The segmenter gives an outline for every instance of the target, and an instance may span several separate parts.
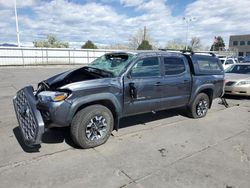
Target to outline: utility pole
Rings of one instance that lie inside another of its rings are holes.
[[[185,21],[187,29],[186,27],[186,37],[185,50],[187,50],[188,46],[188,41],[189,27],[189,23],[196,20],[195,19],[194,17],[189,18],[187,17],[183,17],[183,21]]]
[[[17,14],[16,1],[17,0],[14,0],[14,4],[15,14],[16,26],[17,40],[18,47],[20,47],[20,43],[19,34],[18,19]]]

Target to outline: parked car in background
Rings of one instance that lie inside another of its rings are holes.
[[[225,94],[233,95],[237,95],[250,96],[250,63],[241,63],[239,64],[235,64],[228,68],[225,72]]]
[[[225,57],[223,58],[219,58],[221,62],[224,69],[224,70],[231,66],[232,65],[238,63],[238,60],[236,58],[230,57]]]
[[[250,63],[250,56],[247,56],[245,57],[243,62],[246,63]]]
[[[245,59],[244,57],[240,56],[237,58],[239,63],[243,63]]]

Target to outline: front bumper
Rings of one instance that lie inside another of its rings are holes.
[[[13,102],[16,114],[17,119],[19,124],[20,131],[23,138],[25,144],[29,146],[40,144],[42,139],[42,136],[45,130],[45,125],[43,119],[39,110],[37,109],[36,104],[37,106],[37,101],[33,93],[34,91],[32,86],[27,86],[17,92],[16,96],[13,98]]]

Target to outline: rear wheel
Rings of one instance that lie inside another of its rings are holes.
[[[114,121],[113,116],[111,112],[107,107],[100,105],[91,105],[79,111],[75,116],[72,121],[71,128],[71,136],[73,140],[76,144],[82,148],[90,148],[98,146],[105,143],[108,139],[113,129],[114,123]]]
[[[196,118],[200,118],[205,117],[209,108],[209,101],[210,103],[208,95],[204,93],[199,93],[196,97],[191,105],[188,110],[189,110],[189,116],[196,119]]]

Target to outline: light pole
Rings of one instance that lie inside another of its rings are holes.
[[[17,40],[18,47],[20,47],[20,43],[19,34],[18,19],[17,14],[16,1],[17,0],[14,0],[14,4],[15,14],[16,26]]]
[[[189,23],[196,20],[195,19],[194,17],[183,17],[183,20],[186,24],[186,28],[187,26],[186,31],[186,37],[185,50],[187,50],[188,46],[188,41],[189,27]]]

